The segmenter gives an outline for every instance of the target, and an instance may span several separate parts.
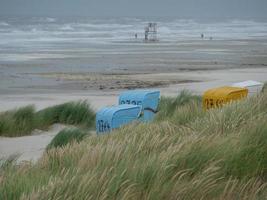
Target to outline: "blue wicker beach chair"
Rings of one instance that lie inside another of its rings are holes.
[[[114,129],[118,128],[122,126],[130,123],[136,120],[138,120],[138,118],[141,112],[141,106],[133,105],[117,105],[119,106],[105,107],[97,112],[96,119],[96,131],[98,135],[103,134],[110,132]]]
[[[119,104],[121,105],[126,104],[136,105],[140,105],[142,109],[142,113],[139,119],[144,122],[148,122],[152,121],[157,111],[159,102],[160,95],[160,91],[156,90],[130,90],[120,94],[119,100]]]

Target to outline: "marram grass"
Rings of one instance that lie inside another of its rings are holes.
[[[223,200],[242,199],[266,199],[267,193],[267,96],[266,93],[257,97],[231,104],[221,109],[215,109],[204,112],[199,104],[199,100],[189,101],[175,108],[174,112],[165,119],[158,119],[152,124],[135,124],[127,126],[108,135],[100,136],[92,136],[79,143],[73,143],[60,148],[49,149],[36,164],[28,163],[23,163],[17,166],[11,162],[2,165],[0,172],[0,199],[113,199],[202,199],[212,200],[217,199]]]
[[[35,118],[34,107],[32,106],[28,106],[19,109],[5,112],[0,114],[0,136],[8,136],[10,137],[21,136],[29,134],[35,127],[35,122],[34,124]]]
[[[36,112],[33,106],[28,106],[18,109],[1,113],[0,114],[0,136],[13,137],[28,135],[35,129],[46,129],[50,126],[56,123],[68,124],[78,126],[82,128],[91,128],[94,124],[95,114],[88,103],[84,101],[78,102],[71,102],[58,105],[47,108],[40,111]]]
[[[64,129],[57,134],[48,145],[47,148],[47,150],[54,148],[57,148],[66,146],[68,144],[75,142],[80,142],[88,136],[90,135],[84,131],[74,128],[70,128],[72,129]]]

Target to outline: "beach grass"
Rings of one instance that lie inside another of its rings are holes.
[[[186,101],[176,100],[183,98],[169,99],[163,98],[158,116],[154,123],[146,124],[133,124],[117,130],[108,135],[88,137],[79,143],[74,142],[61,148],[53,148],[47,151],[37,163],[22,163],[18,165],[11,161],[5,166],[0,168],[0,199],[154,199],[205,199],[209,200],[218,199],[230,200],[235,199],[266,199],[267,191],[267,93],[265,92],[257,96],[238,102],[234,102],[219,109],[203,110],[199,99],[186,93]],[[170,114],[163,111],[163,107],[168,108],[172,107],[174,111]]]
[[[262,89],[262,92],[266,92],[267,90],[267,82],[265,82]]]
[[[64,147],[65,146],[74,142],[80,142],[88,136],[90,135],[84,131],[81,130],[76,128],[71,128],[73,129],[64,129],[57,134],[49,144],[47,147],[47,150],[54,148]]]
[[[32,106],[28,106],[14,110],[5,112],[0,114],[0,136],[6,136],[13,137],[27,135],[31,133],[31,132],[35,127],[35,114],[34,107]]]
[[[13,137],[23,136],[31,134],[33,130],[38,129],[45,130],[55,123],[59,123],[73,125],[83,128],[89,128],[94,126],[95,113],[87,102],[83,101],[79,101],[77,102],[70,102],[46,108],[37,112],[32,105],[21,108],[14,110],[5,112],[0,114],[0,136]]]
[[[187,90],[183,90],[176,98],[170,97],[162,97],[160,101],[159,108],[159,112],[156,117],[156,121],[163,121],[170,120],[174,119],[175,123],[185,123],[191,120],[191,117],[197,117],[199,113],[199,112],[204,113],[203,111],[199,109],[201,107],[202,97],[197,95],[192,94],[191,92]]]
[[[78,126],[85,128],[89,128],[93,126],[94,125],[95,113],[91,108],[89,104],[85,101],[81,101],[77,102],[70,102],[59,105],[53,106],[42,110],[36,113],[37,123],[39,127],[45,126],[43,127],[45,128],[56,123],[68,124]]]

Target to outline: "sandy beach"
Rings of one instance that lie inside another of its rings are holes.
[[[267,0],[178,0],[137,0],[133,1],[111,0],[42,1],[32,0],[0,0],[0,200],[35,199],[79,199],[115,199],[151,200],[172,199],[203,199],[207,200],[222,199],[228,200],[237,199],[252,200],[266,199],[267,193]]]
[[[117,104],[117,97],[121,91],[140,88],[155,88],[160,90],[162,95],[169,96],[176,96],[181,91],[185,89],[189,90],[197,94],[201,94],[207,89],[219,86],[229,85],[235,82],[247,80],[255,80],[263,82],[267,82],[267,42],[264,38],[255,40],[225,41],[188,41],[175,44],[163,43],[148,44],[147,46],[143,44],[133,44],[132,48],[130,44],[119,44],[121,49],[126,49],[125,52],[121,51],[113,52],[88,53],[88,57],[82,54],[88,66],[98,63],[99,67],[91,68],[82,67],[62,68],[59,63],[63,58],[55,58],[54,63],[55,67],[44,67],[44,63],[48,64],[46,59],[30,59],[26,62],[2,63],[0,66],[0,111],[4,111],[28,105],[33,105],[39,110],[54,105],[70,101],[87,100],[96,111],[103,106],[113,105]],[[36,161],[42,154],[46,146],[57,132],[65,126],[58,125],[51,127],[51,131],[45,132],[38,131],[32,136],[17,138],[0,138],[0,157],[6,157],[16,154],[21,155],[19,160],[32,160]],[[83,59],[79,56],[73,59]],[[118,49],[118,46],[112,48]]]

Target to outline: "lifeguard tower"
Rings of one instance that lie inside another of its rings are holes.
[[[158,41],[157,36],[157,23],[148,23],[148,24],[145,28],[145,42],[154,42]]]

